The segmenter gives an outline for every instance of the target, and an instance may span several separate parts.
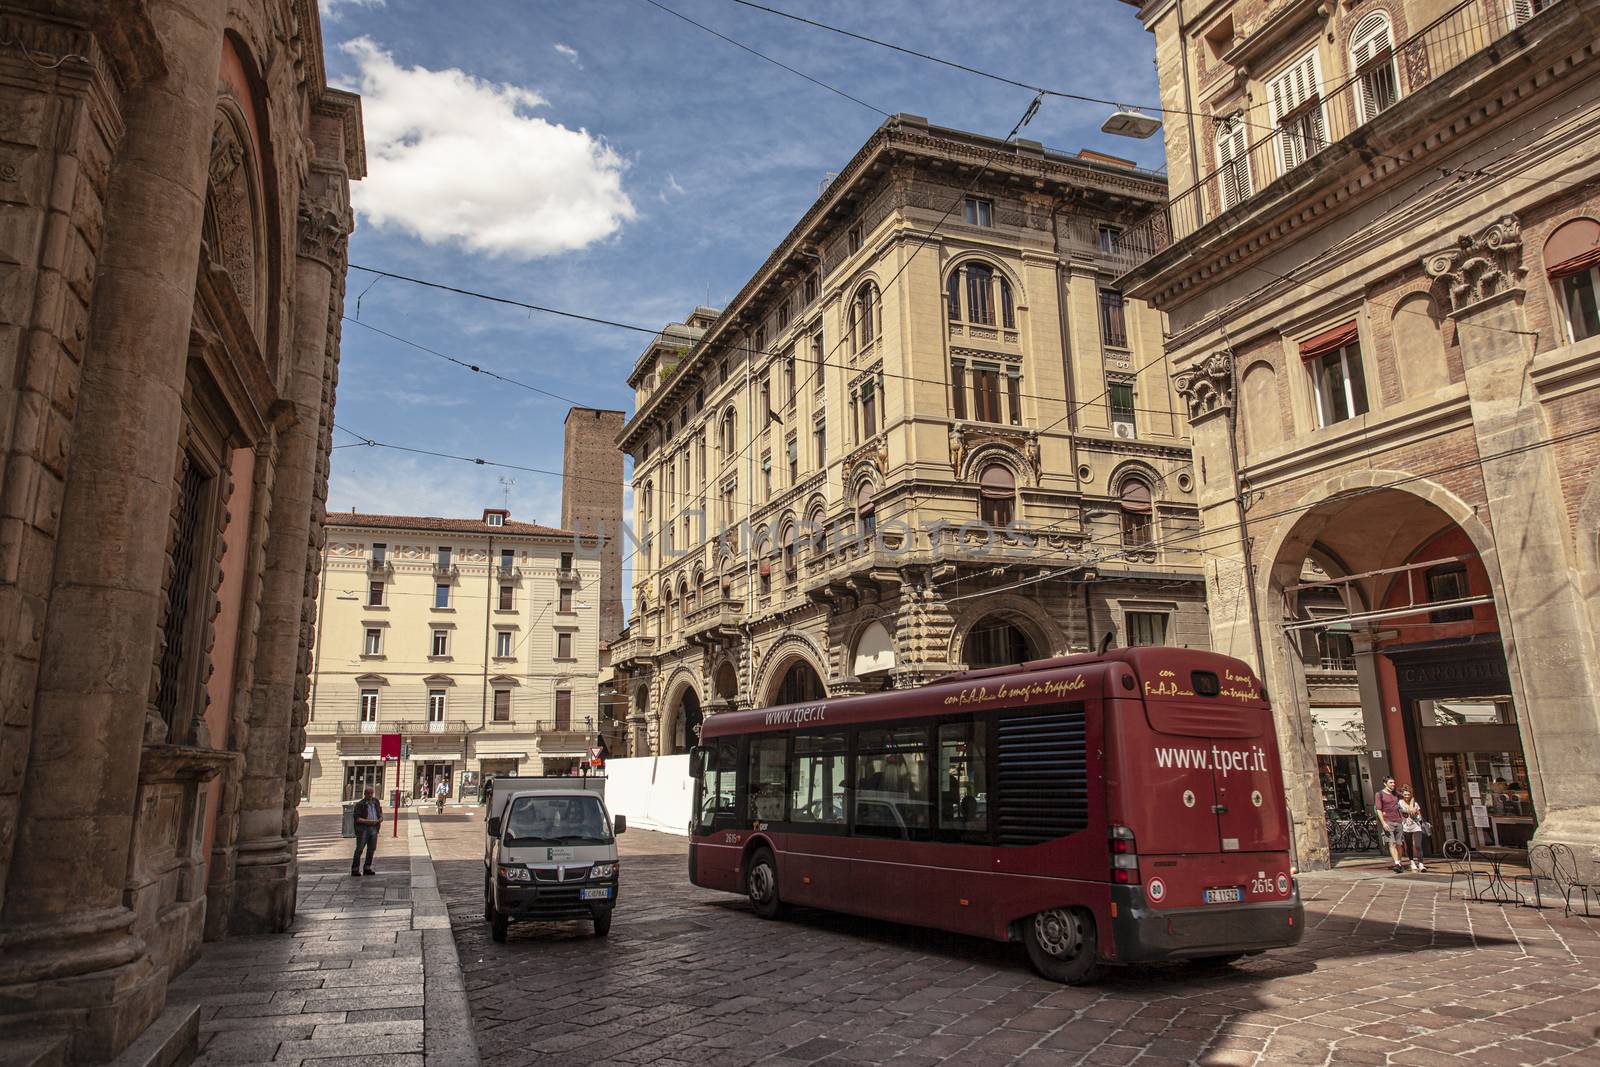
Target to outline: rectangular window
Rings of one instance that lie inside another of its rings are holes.
[[[1585,271],[1561,278],[1559,282],[1562,304],[1566,311],[1569,337],[1572,342],[1580,341],[1600,334],[1600,299],[1596,299],[1600,291],[1600,268],[1591,268]]]
[[[847,812],[847,758],[846,735],[842,733],[795,735],[789,771],[789,822],[810,826],[844,829]]]
[[[442,546],[437,549],[436,565],[439,570],[448,570],[452,564],[452,549],[447,546]]]
[[[560,556],[560,571],[565,574],[570,574],[573,568],[574,554],[571,552],[562,552]]]
[[[1126,612],[1127,644],[1131,647],[1164,645],[1166,640],[1167,618],[1166,613],[1154,612]]]
[[[826,432],[825,423],[819,421],[813,430],[816,470],[824,470],[827,464],[826,445]]]
[[[1317,635],[1318,664],[1322,670],[1351,671],[1356,669],[1354,649],[1351,635],[1346,632],[1327,630],[1318,630]]]
[[[512,632],[500,629],[496,634],[496,656],[502,658],[509,658],[512,654]]]
[[[360,721],[364,723],[376,722],[378,713],[379,693],[378,689],[361,689],[360,694]]]
[[[870,380],[862,384],[861,391],[861,408],[863,436],[865,440],[877,434],[877,415],[874,386]]]
[[[813,335],[811,342],[811,358],[812,364],[810,370],[811,379],[815,400],[820,403],[825,394],[825,353],[823,335],[820,331]]]
[[[1120,227],[1105,224],[1101,224],[1096,227],[1097,246],[1100,252],[1109,255],[1114,255],[1121,252],[1122,231]]]
[[[503,516],[495,512],[491,512],[486,515],[486,525],[493,527],[498,527],[503,526]]]
[[[431,655],[435,657],[448,656],[448,645],[449,631],[445,629],[434,629],[432,632]]]
[[[964,203],[966,224],[987,227],[992,225],[992,202],[986,199],[967,197]]]
[[[858,223],[850,228],[848,232],[848,249],[849,253],[853,254],[857,252],[862,248],[863,242],[863,230],[862,225]]]
[[[762,501],[765,502],[771,499],[772,491],[772,462],[770,453],[763,453],[761,460],[761,485]]]
[[[428,722],[433,723],[441,723],[445,720],[446,708],[446,691],[442,689],[434,689],[429,691],[428,704]]]
[[[1133,383],[1109,383],[1107,391],[1109,412],[1113,429],[1117,436],[1130,438],[1135,436],[1136,421]]]
[[[854,832],[859,835],[907,840],[929,838],[931,830],[928,730],[920,727],[900,727],[888,729],[861,729],[857,735],[856,788],[854,799]]]
[[[938,771],[935,785],[938,792],[938,825],[941,837],[960,837],[986,831],[988,822],[988,800],[991,794],[987,782],[987,750],[984,723],[945,723],[938,728]]]
[[[1000,373],[997,367],[978,365],[972,367],[973,417],[976,421],[996,423],[1001,421],[1000,397]]]
[[[952,365],[952,407],[953,417],[958,420],[966,419],[966,397],[965,364],[955,361]]]
[[[1004,529],[1012,523],[1014,515],[1014,498],[1000,497],[980,496],[980,519],[993,529]]]
[[[508,583],[503,583],[499,586],[498,603],[499,610],[512,610],[514,601],[514,587]]]
[[[1125,547],[1136,548],[1146,548],[1152,543],[1152,521],[1150,512],[1123,510],[1121,518],[1122,542]]]
[[[1359,345],[1352,343],[1306,361],[1311,375],[1319,425],[1325,427],[1367,413],[1368,405]]]
[[[511,691],[507,689],[495,689],[493,696],[493,722],[509,722],[511,718]]]
[[[804,296],[804,303],[807,307],[815,301],[818,293],[818,279],[816,274],[811,274],[806,277],[803,290]]]
[[[993,295],[994,278],[993,273],[989,268],[974,264],[970,264],[962,270],[966,277],[967,321],[977,324],[993,326],[995,321]]]
[[[365,632],[364,645],[364,655],[374,656],[382,654],[382,640],[383,630],[379,628],[367,628]]]
[[[1320,64],[1316,48],[1314,47],[1280,74],[1268,82],[1267,92],[1272,124],[1278,129],[1274,139],[1281,173],[1286,173],[1319,152],[1326,144],[1324,119],[1320,97]]]
[[[1103,343],[1108,346],[1126,348],[1128,343],[1127,338],[1124,297],[1119,291],[1102,288],[1099,292],[1100,318]]]
[[[1248,129],[1241,115],[1218,121],[1216,128],[1218,169],[1221,175],[1221,202],[1224,210],[1232,208],[1252,195],[1252,179],[1250,167]]]
[[[555,690],[554,713],[554,728],[558,730],[568,730],[572,729],[571,716],[571,690]]]
[[[779,307],[777,314],[777,327],[781,331],[788,327],[790,319],[790,312],[789,301],[786,297],[784,301]]]
[[[502,572],[508,574],[513,570],[515,555],[514,550],[510,549],[502,549],[500,555],[500,568]]]
[[[775,823],[784,821],[787,795],[786,774],[786,760],[787,738],[780,736],[759,736],[751,739],[749,746],[748,817],[753,821]]]
[[[1431,568],[1425,573],[1430,602],[1444,602],[1469,598],[1470,594],[1466,569],[1462,563],[1450,563]],[[1438,623],[1468,621],[1472,618],[1473,610],[1471,606],[1458,606],[1430,612],[1429,617],[1431,622]]]
[[[784,381],[786,405],[791,407],[796,403],[797,395],[797,386],[796,363],[792,345],[784,364]]]
[[[448,608],[450,605],[450,584],[436,583],[434,608]]]
[[[367,605],[374,607],[381,607],[384,603],[384,589],[385,583],[380,581],[373,581],[369,583],[369,594]]]
[[[386,562],[386,552],[387,546],[383,543],[373,543],[371,547],[371,558],[373,563],[380,564]]]
[[[1007,383],[1010,423],[1014,425],[1021,425],[1022,420],[1020,378],[1020,374],[1014,369],[1007,374]]]
[[[561,632],[556,635],[556,658],[565,660],[573,658],[572,651],[572,634],[568,632]]]
[[[558,610],[562,612],[573,612],[573,590],[569,587],[564,587],[559,590],[559,603]]]

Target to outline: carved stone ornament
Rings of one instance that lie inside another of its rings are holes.
[[[348,207],[337,207],[302,198],[298,211],[299,254],[333,265],[342,265],[347,238],[353,227],[353,219]]]
[[[1520,288],[1525,271],[1522,265],[1522,237],[1519,220],[1507,214],[1475,234],[1462,234],[1458,238],[1456,247],[1439,250],[1424,257],[1423,264],[1427,274],[1440,282],[1448,293],[1451,316],[1456,315],[1475,304],[1505,291]]]
[[[1233,362],[1231,352],[1223,350],[1212,353],[1192,367],[1177,374],[1174,380],[1176,388],[1188,403],[1191,421],[1232,406],[1234,399]]]

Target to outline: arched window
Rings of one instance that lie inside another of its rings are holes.
[[[864,351],[877,337],[880,329],[881,312],[879,306],[879,294],[876,284],[868,281],[858,289],[851,308],[851,332],[853,348],[856,352]]]
[[[1351,66],[1359,85],[1358,97],[1362,122],[1369,121],[1394,103],[1399,97],[1399,83],[1394,59],[1392,33],[1387,15],[1382,11],[1373,11],[1359,22],[1351,38]]]
[[[1559,301],[1569,342],[1573,342],[1600,335],[1600,222],[1590,218],[1578,218],[1564,223],[1553,232],[1544,247],[1545,269]]]
[[[964,321],[973,325],[994,326],[998,323],[1005,329],[1016,329],[1015,300],[1011,284],[1006,276],[991,265],[980,261],[967,261],[952,271],[947,280],[947,315],[951,321]]]
[[[662,591],[662,631],[663,637],[672,631],[673,624],[673,608],[672,591],[670,586],[665,586]]]
[[[636,629],[638,636],[643,637],[649,637],[648,614],[648,603],[646,598],[642,596],[638,599],[634,618],[631,623]]]
[[[1122,484],[1120,491],[1120,501],[1122,540],[1125,547],[1147,548],[1152,542],[1152,492],[1149,484],[1138,478],[1128,478]]]
[[[999,463],[990,463],[983,468],[979,477],[980,503],[980,515],[983,522],[994,529],[1002,529],[1009,526],[1013,520],[1015,512],[1015,478],[1009,468]]]
[[[863,482],[858,489],[856,499],[856,511],[860,533],[865,538],[874,537],[876,532],[875,507],[873,498],[874,490],[871,482]]]

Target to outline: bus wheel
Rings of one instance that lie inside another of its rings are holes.
[[[772,853],[766,849],[761,849],[752,854],[746,878],[747,893],[755,913],[764,919],[774,919],[781,916],[784,907],[779,896],[776,864]]]
[[[1065,984],[1076,985],[1093,981],[1102,972],[1098,957],[1096,932],[1093,920],[1079,912],[1062,908],[1039,912],[1024,923],[1024,938],[1031,964],[1042,976]]]

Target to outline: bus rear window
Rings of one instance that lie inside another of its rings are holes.
[[[1215,697],[1219,695],[1221,690],[1220,679],[1216,673],[1209,671],[1192,671],[1191,676],[1192,687],[1196,695],[1206,697]]]

